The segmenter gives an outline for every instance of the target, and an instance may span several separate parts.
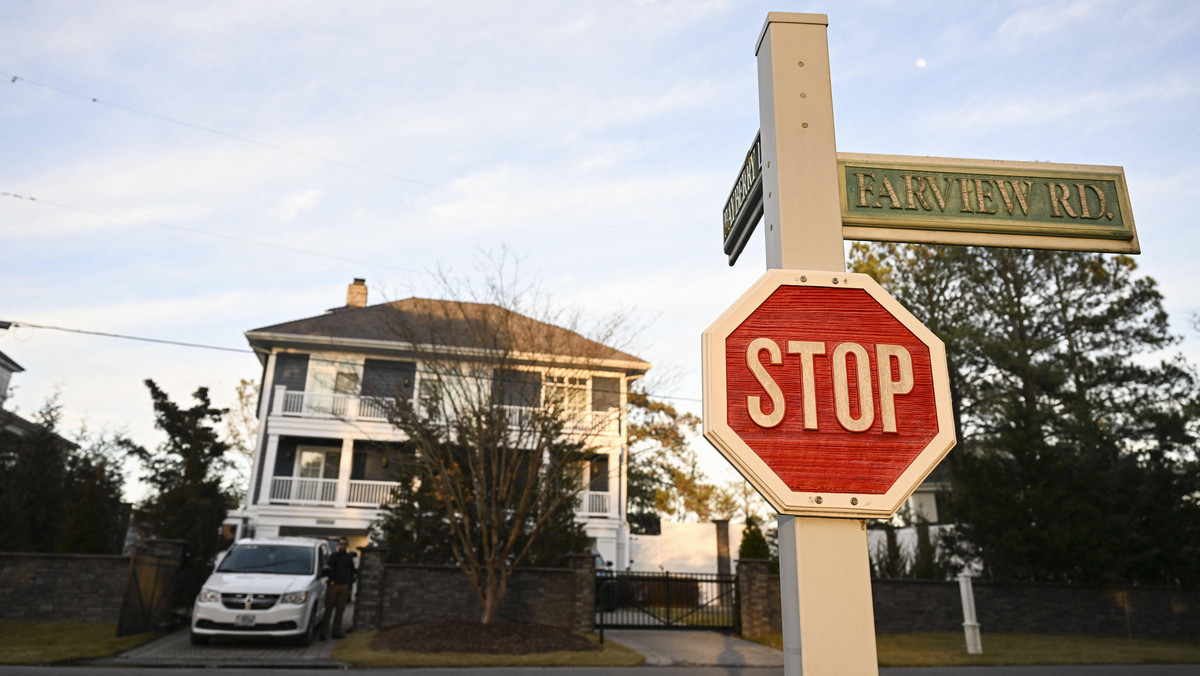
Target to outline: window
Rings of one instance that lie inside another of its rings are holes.
[[[238,573],[257,573],[299,575],[311,575],[314,571],[314,560],[312,548],[299,546],[252,544],[240,544],[233,547],[217,568],[217,572]]]
[[[532,371],[505,369],[496,369],[492,383],[492,402],[504,406],[534,408],[541,406],[542,375],[538,372]]]
[[[609,488],[609,456],[605,454],[598,454],[591,457],[589,465],[589,470],[590,478],[588,489],[593,492],[608,492]]]
[[[419,403],[429,421],[441,423],[443,412],[442,392],[439,379],[435,376],[423,373],[418,382],[419,386]]]
[[[363,372],[363,363],[354,361],[325,359],[313,357],[309,365],[308,382],[306,390],[313,393],[358,395]]]
[[[339,478],[341,451],[337,450],[328,450],[310,447],[306,448],[301,447],[298,451],[298,470],[297,475],[301,478],[328,479],[335,479]]]
[[[592,411],[605,411],[620,408],[621,382],[619,378],[607,377],[595,377],[592,382]]]
[[[547,404],[554,404],[561,405],[565,410],[576,411],[586,411],[588,402],[587,395],[588,378],[561,376],[547,376],[546,381],[546,398]]]

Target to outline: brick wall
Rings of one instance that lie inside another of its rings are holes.
[[[363,548],[360,568],[355,615],[356,629],[379,628],[424,621],[478,621],[481,613],[477,597],[462,570],[453,566],[427,566],[383,563],[387,550],[380,548]],[[594,565],[591,555],[571,556],[569,569],[518,569],[510,577],[498,614],[498,621],[533,623],[567,627],[580,631],[592,631],[594,618]]]
[[[0,619],[43,620],[118,621],[130,559],[122,556],[61,554],[0,553]]]
[[[1003,584],[974,581],[977,616],[983,633],[1081,634],[1200,640],[1200,590],[1159,587],[1125,588],[1100,588],[1046,584]],[[872,586],[876,633],[890,633],[961,630],[963,618],[958,581],[874,580]],[[743,635],[752,636],[780,632],[779,576],[768,574],[765,561],[739,561],[739,594],[741,598]]]

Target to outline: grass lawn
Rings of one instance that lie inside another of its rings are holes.
[[[31,621],[0,620],[0,664],[14,664],[29,665],[55,663],[75,660],[107,657],[132,648],[159,636],[155,633],[147,633],[119,638],[115,636],[117,622]]]
[[[891,667],[916,666],[960,666],[1103,664],[1176,663],[1200,663],[1200,642],[1192,641],[1068,635],[982,634],[983,655],[966,654],[963,632],[931,632],[927,633],[883,634],[877,636],[878,661],[880,666]],[[782,637],[776,634],[752,640],[782,650]]]
[[[371,649],[371,642],[376,632],[353,632],[337,643],[332,655],[334,659],[350,663],[360,667],[517,667],[636,666],[644,660],[640,654],[607,640],[601,651],[571,652],[567,651],[520,655],[465,653],[425,653]],[[594,641],[599,640],[594,636],[588,636]]]

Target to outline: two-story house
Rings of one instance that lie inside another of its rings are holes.
[[[248,331],[245,335],[263,366],[258,443],[254,456],[251,482],[239,526],[240,535],[348,536],[352,548],[366,544],[370,528],[395,485],[387,462],[407,436],[387,419],[396,395],[429,407],[438,388],[437,369],[422,362],[439,351],[437,337],[453,330],[446,318],[456,313],[502,318],[506,323],[558,338],[552,344],[586,349],[590,354],[565,376],[561,365],[571,362],[572,354],[549,355],[514,345],[503,371],[488,364],[489,345],[462,345],[462,335],[447,341],[443,352],[458,354],[473,373],[520,383],[522,402],[513,402],[511,415],[520,416],[521,408],[564,399],[590,421],[588,442],[595,454],[580,470],[581,498],[577,515],[599,554],[615,562],[627,559],[629,532],[625,515],[626,448],[625,403],[630,383],[644,375],[651,365],[635,356],[592,342],[579,334],[489,305],[412,298],[367,306],[367,286],[358,278],[349,287],[345,306],[318,315]],[[397,330],[398,325],[417,328],[422,345]]]

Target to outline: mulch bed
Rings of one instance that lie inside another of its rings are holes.
[[[601,650],[601,646],[564,628],[532,624],[495,622],[490,624],[467,622],[428,622],[396,626],[378,631],[371,642],[371,649],[428,653],[450,652],[516,655],[564,651],[580,652]]]

